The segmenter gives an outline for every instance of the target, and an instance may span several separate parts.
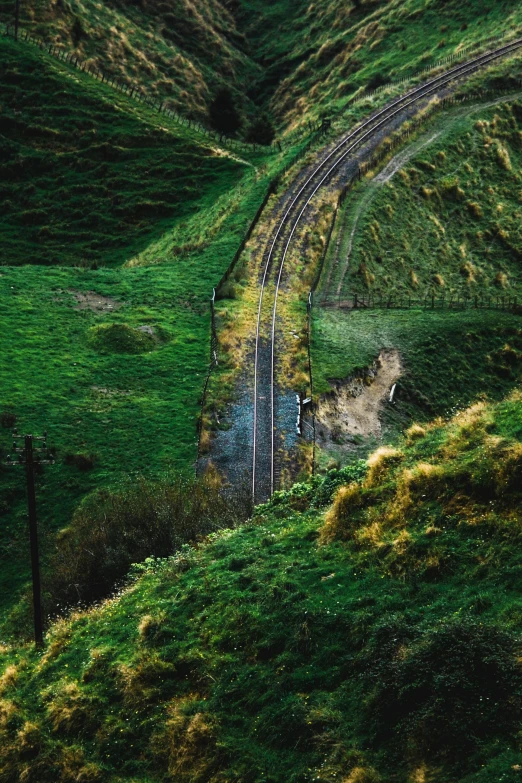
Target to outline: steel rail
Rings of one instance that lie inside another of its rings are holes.
[[[282,255],[276,285],[272,318],[271,345],[271,494],[274,490],[275,470],[275,330],[278,296],[284,265],[290,244],[302,217],[312,199],[320,188],[345,159],[349,153],[394,117],[419,100],[430,95],[456,78],[466,75],[480,67],[522,46],[522,39],[517,39],[511,43],[459,65],[401,96],[370,117],[345,137],[319,164],[296,194],[281,220],[271,245],[266,262],[261,285],[256,330],[254,380],[253,472],[252,477],[252,491],[255,498],[256,480],[257,412],[258,360],[262,305],[266,283],[276,244],[291,212],[305,191],[313,184],[313,180],[329,161],[351,141],[357,140],[336,159],[308,197],[293,225]],[[383,114],[385,118],[374,124]],[[374,126],[362,133],[369,125]]]

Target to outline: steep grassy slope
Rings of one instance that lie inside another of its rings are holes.
[[[500,312],[383,311],[346,313],[341,311],[317,308],[314,313],[312,351],[314,374],[314,392],[321,394],[331,391],[331,381],[351,377],[372,364],[382,349],[399,349],[404,372],[398,384],[395,406],[386,413],[389,425],[396,419],[402,426],[412,418],[432,418],[438,415],[447,416],[454,410],[468,405],[479,396],[499,399],[518,381],[522,372],[522,324],[519,316]]]
[[[135,3],[125,0],[111,0],[105,3],[97,3],[92,0],[65,2],[46,2],[36,0],[22,6],[22,25],[50,42],[58,43],[106,71],[169,101],[170,106],[186,116],[202,118],[218,85],[225,83],[237,91],[242,91],[245,82],[259,70],[244,52],[245,43],[226,4],[215,0],[202,0],[196,5],[186,0],[167,3],[157,0]],[[0,5],[1,19],[12,22],[12,4],[4,0]]]
[[[500,404],[476,406],[448,423],[412,428],[400,448],[379,450],[370,460],[368,473],[361,463],[276,496],[245,528],[217,536],[213,542],[164,561],[150,561],[137,571],[145,575],[124,595],[52,627],[44,654],[6,648],[2,651],[0,768],[6,783],[23,778],[29,781],[99,780],[122,783],[168,780],[212,782],[342,781],[352,783],[472,783],[518,780],[522,690],[520,666],[520,480],[522,440],[521,398],[519,392]],[[341,483],[325,521],[323,511]]]
[[[80,56],[136,85],[143,85],[184,114],[204,119],[217,86],[225,84],[231,88],[244,115],[253,115],[260,106],[270,111],[283,128],[309,117],[341,110],[357,91],[408,75],[460,50],[463,46],[479,44],[489,37],[514,33],[522,23],[522,13],[516,0],[506,0],[493,4],[481,0],[465,3],[443,0],[363,0],[352,3],[336,0],[326,3],[280,0],[269,4],[256,0],[202,0],[195,6],[185,0],[176,0],[175,4],[151,0],[137,4],[122,0],[101,4],[91,0],[49,3],[36,0],[22,11],[23,23],[33,31],[76,52]],[[12,21],[12,6],[5,0],[0,5],[0,19]]]
[[[448,135],[437,138],[406,163],[392,178],[375,190],[372,199],[357,216],[347,215],[339,261],[329,286],[331,295],[343,299],[355,292],[418,297],[435,296],[489,297],[521,293],[522,236],[520,232],[521,205],[520,192],[522,105],[516,101],[480,111],[460,120]],[[431,132],[432,138],[440,134],[440,122]],[[340,273],[347,265],[348,271],[343,278]],[[353,244],[350,238],[354,228]]]
[[[190,137],[177,137],[156,118],[88,79],[9,41],[2,40],[2,180],[0,288],[0,327],[3,337],[0,367],[0,460],[9,452],[12,417],[23,432],[49,430],[49,441],[57,450],[57,464],[38,477],[37,492],[45,563],[56,532],[65,525],[78,501],[93,488],[119,482],[122,476],[144,473],[158,475],[170,469],[190,470],[196,456],[199,402],[209,361],[209,296],[234,255],[266,189],[270,171],[262,173],[211,148],[198,147]],[[26,585],[30,570],[27,554],[24,479],[17,467],[0,469],[0,604],[3,621]]]
[[[282,123],[291,124],[309,113],[316,117],[322,112],[340,111],[349,99],[362,88],[373,87],[413,73],[468,45],[479,43],[491,35],[501,37],[518,29],[522,23],[522,13],[516,0],[492,4],[481,0],[463,4],[454,0],[392,0],[388,2],[341,2],[293,4],[281,2],[269,6],[268,12],[261,11],[261,3],[245,0],[240,4],[250,23],[246,37],[256,42],[256,49],[266,70],[259,88],[260,94],[267,97],[273,91],[269,106]],[[284,45],[274,43],[273,25],[284,25]],[[266,13],[267,21],[258,15]]]
[[[359,376],[363,369],[372,365],[382,349],[398,349],[404,370],[397,387],[396,403],[383,411],[384,424],[396,431],[412,419],[446,415],[480,397],[499,398],[521,377],[520,317],[497,311],[451,312],[446,305],[452,300],[501,303],[502,298],[519,294],[521,281],[519,221],[520,213],[520,147],[519,102],[468,106],[437,116],[414,141],[399,151],[382,169],[351,191],[338,217],[316,298],[313,319],[312,354],[315,392],[321,394],[332,391],[332,382]],[[355,293],[361,296],[413,302],[412,310],[353,312],[331,307],[341,302],[352,302]],[[438,311],[415,309],[415,301],[434,296]]]
[[[129,259],[172,226],[199,209],[208,209],[218,197],[242,177],[246,169],[236,161],[216,154],[169,130],[152,113],[148,116],[111,90],[93,83],[89,78],[56,64],[33,49],[3,38],[0,49],[0,69],[2,113],[0,146],[1,156],[0,230],[2,234],[2,262],[12,265],[22,263],[57,264],[113,265]]]

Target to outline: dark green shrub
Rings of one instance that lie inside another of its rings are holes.
[[[69,452],[65,454],[64,461],[65,465],[73,466],[82,471],[87,471],[93,469],[97,457],[93,454]]]
[[[270,146],[274,140],[275,132],[273,125],[267,116],[263,115],[252,122],[248,129],[246,139],[250,143]]]
[[[91,328],[89,331],[89,342],[96,349],[103,352],[137,354],[151,351],[156,347],[157,342],[153,336],[147,332],[135,329],[124,323],[114,323],[112,324],[101,324]]]
[[[407,754],[421,760],[443,762],[458,767],[459,762],[468,763],[471,755],[487,753],[486,745],[501,737],[515,736],[519,726],[522,703],[522,674],[518,660],[520,643],[513,635],[498,628],[467,619],[447,623],[418,637],[402,620],[383,623],[374,640],[376,664],[373,669],[375,689],[370,708],[377,727],[375,739],[377,745],[402,738],[395,751],[403,757]]]
[[[217,482],[211,477],[200,479],[177,478],[150,483],[140,478],[134,485],[115,492],[104,489],[91,494],[77,510],[70,525],[58,534],[56,547],[46,581],[52,611],[71,604],[82,603],[87,604],[106,597],[125,576],[133,563],[138,563],[149,557],[166,557],[177,551],[182,544],[194,541],[218,529],[230,527],[247,516],[248,510],[240,493],[224,497]]]
[[[0,415],[0,426],[7,429],[11,429],[15,426],[17,419],[16,415],[9,411],[3,411]]]
[[[209,119],[210,123],[215,130],[222,134],[233,134],[237,132],[241,126],[241,118],[237,109],[235,103],[232,93],[228,88],[220,88],[217,92],[209,108]]]

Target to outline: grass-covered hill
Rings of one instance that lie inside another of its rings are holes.
[[[110,0],[106,2],[49,2],[42,0],[33,0],[22,4],[21,21],[23,26],[44,39],[64,46],[81,58],[128,83],[168,100],[170,105],[186,116],[201,117],[205,115],[209,103],[218,86],[225,84],[237,92],[242,90],[245,84],[258,70],[249,56],[245,53],[246,43],[243,36],[237,29],[233,16],[226,3],[215,0],[200,0],[197,4],[183,0],[172,2],[149,0],[137,3],[130,0]],[[2,21],[13,21],[13,3],[3,0],[0,7]]]
[[[438,138],[436,131],[431,134],[436,140],[422,149],[391,178],[375,192],[370,204],[359,216],[347,273],[340,289],[337,280],[332,281],[335,293],[342,298],[354,292],[388,296],[407,295],[423,298],[427,296],[493,297],[519,294],[521,290],[522,237],[520,233],[521,199],[522,104],[517,101],[474,112],[460,122],[445,136]]]
[[[244,174],[245,167],[237,161],[219,155],[211,148],[205,148],[164,125],[165,120],[148,115],[114,91],[40,54],[36,48],[15,43],[12,39],[2,38],[0,49],[0,97],[2,108],[0,147],[0,229],[2,236],[2,262],[14,265],[23,263],[56,264],[114,265],[129,260],[175,224],[200,209],[207,209]]]
[[[483,0],[462,3],[457,0],[391,0],[387,2],[361,0],[351,4],[338,0],[327,3],[310,3],[294,22],[292,33],[288,37],[288,53],[284,59],[294,65],[276,89],[271,104],[278,117],[288,123],[299,119],[303,114],[342,111],[347,101],[360,90],[379,86],[412,74],[437,62],[442,58],[459,52],[463,47],[478,44],[489,36],[515,35],[522,22],[522,12],[516,0],[508,0],[493,4]]]
[[[11,449],[11,427],[15,424],[24,432],[49,431],[49,444],[57,449],[57,463],[36,478],[44,567],[57,530],[67,524],[78,501],[91,490],[140,473],[156,475],[172,469],[190,471],[196,458],[199,405],[208,366],[210,329],[208,299],[235,253],[274,173],[266,169],[262,153],[248,165],[210,143],[202,147],[190,130],[171,129],[166,118],[137,105],[109,88],[31,47],[0,38],[0,234],[0,330],[3,337],[0,365],[0,462]],[[24,476],[17,468],[0,467],[0,607],[3,623],[28,582],[30,567],[27,554]],[[18,618],[17,629],[23,633],[25,618]]]
[[[90,0],[47,3],[39,0],[22,5],[22,21],[25,27],[48,40],[63,46],[100,68],[160,97],[183,114],[204,120],[217,89],[224,85],[231,89],[245,122],[262,108],[272,114],[281,128],[292,126],[304,118],[342,110],[348,100],[362,88],[378,86],[433,64],[468,45],[479,44],[490,36],[514,35],[522,23],[522,14],[517,0],[505,0],[493,4],[480,0],[464,3],[453,0],[365,0],[310,3],[306,0],[266,2],[259,0],[200,0],[196,5],[185,0],[168,3],[158,0],[136,3],[125,0],[114,0],[101,4]],[[0,19],[12,22],[11,0],[1,0]]]
[[[244,527],[215,535],[212,540],[163,561],[149,561],[134,573],[137,579],[124,593],[90,611],[74,614],[51,627],[44,652],[4,647],[0,658],[0,773],[2,781],[103,781],[108,783],[213,782],[342,781],[346,783],[487,783],[519,780],[522,703],[520,579],[520,485],[522,458],[522,424],[520,391],[498,404],[478,404],[447,422],[412,426],[397,447],[380,448],[369,460],[279,494]]]
[[[402,366],[395,406],[386,406],[382,416],[385,427],[403,428],[410,419],[449,415],[480,397],[501,398],[521,376],[522,356],[520,349],[520,316],[498,309],[521,293],[520,258],[520,108],[519,101],[502,103],[468,104],[430,119],[421,132],[353,189],[339,213],[316,298],[313,316],[312,351],[315,393],[328,394],[338,382],[362,375],[385,348],[399,350]],[[345,310],[334,305],[352,303],[354,295],[402,304],[401,310]],[[467,302],[467,309],[448,310],[449,303]],[[496,306],[497,310],[474,309],[475,304]],[[427,310],[418,304],[428,302]]]

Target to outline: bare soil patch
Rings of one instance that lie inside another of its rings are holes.
[[[381,433],[380,413],[384,402],[388,398],[392,387],[402,375],[402,366],[399,352],[395,349],[387,349],[382,351],[372,366],[358,375],[337,383],[334,390],[321,397],[316,414],[317,441],[323,447],[353,443],[359,438],[379,437]]]
[[[84,292],[72,289],[67,292],[73,296],[76,302],[75,310],[90,310],[94,312],[110,312],[119,309],[123,304],[115,300],[110,297],[104,296],[93,291]]]

